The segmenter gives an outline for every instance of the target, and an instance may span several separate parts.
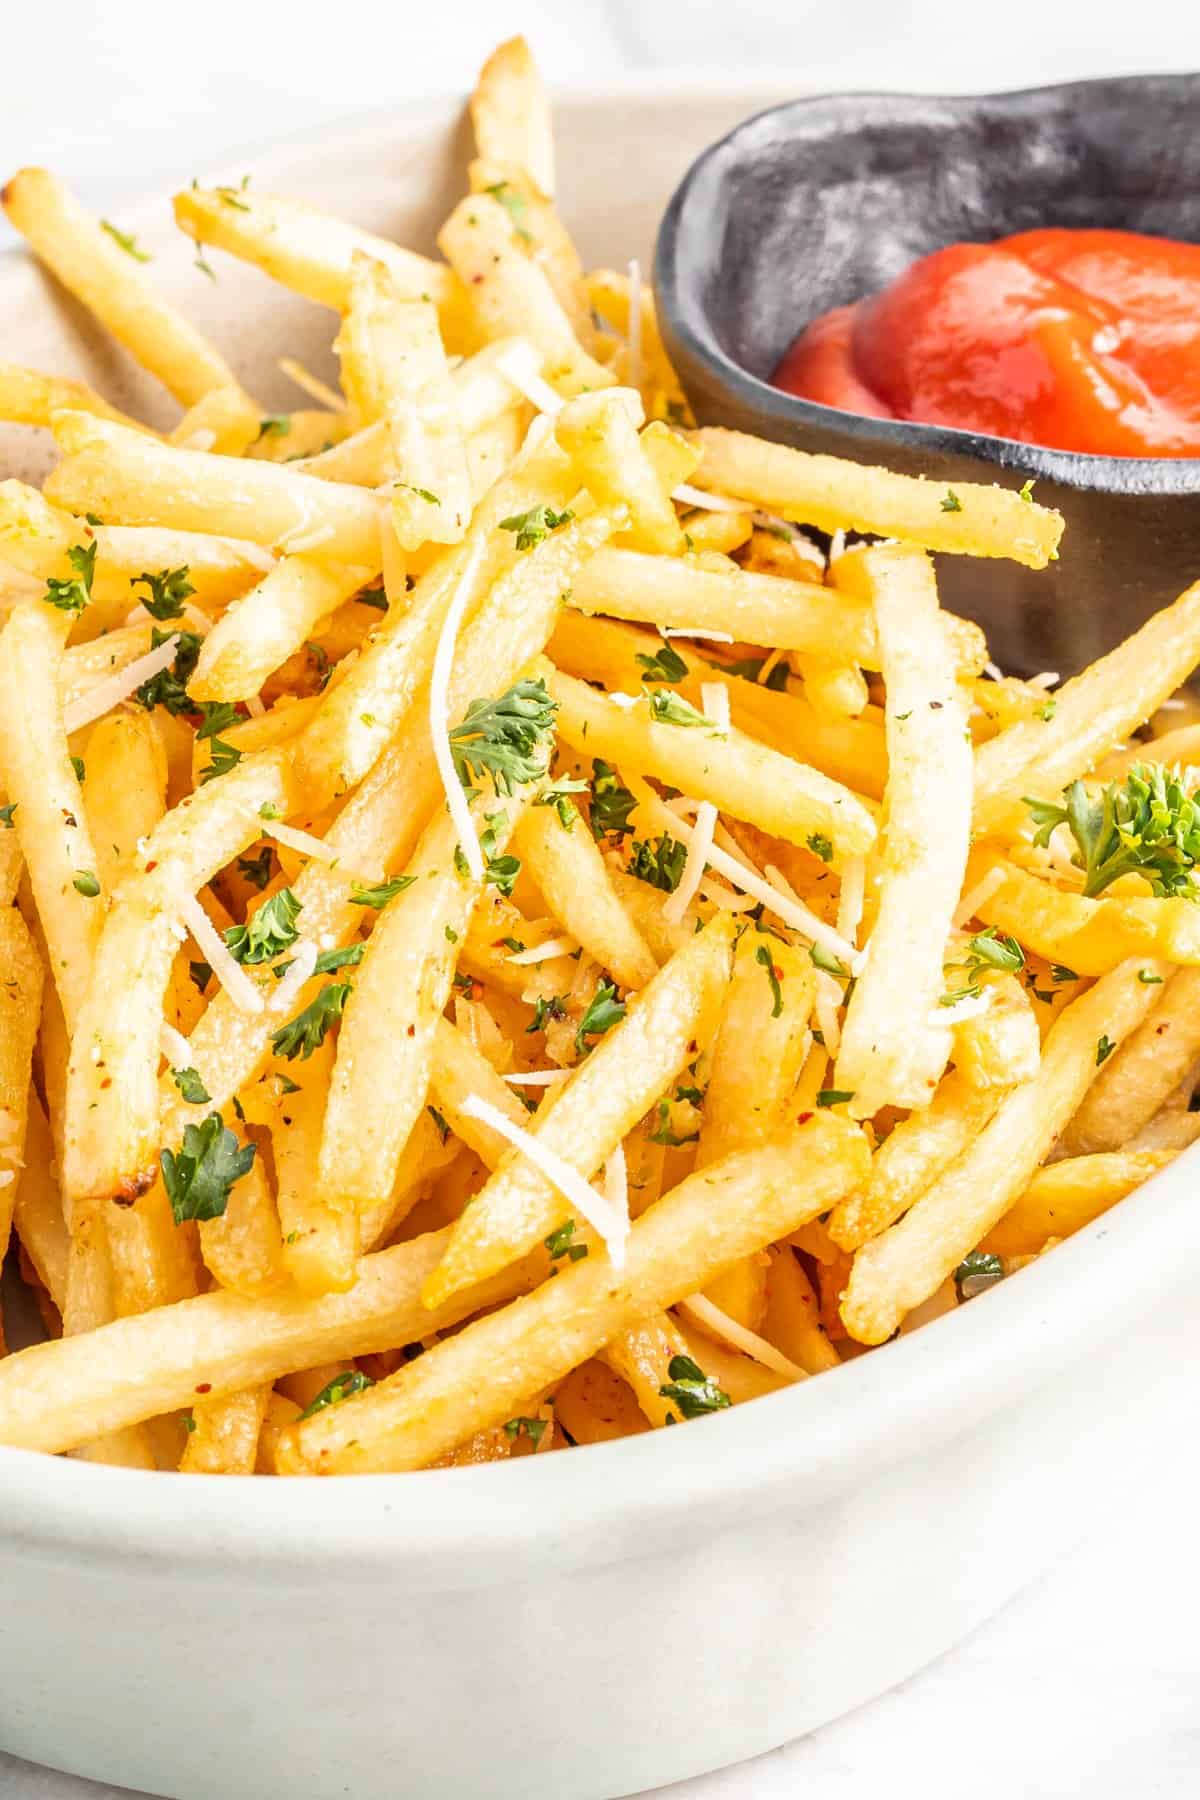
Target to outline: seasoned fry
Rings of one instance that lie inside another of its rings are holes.
[[[988,858],[986,866],[998,868],[1004,879],[980,900],[976,916],[1048,959],[1081,975],[1102,975],[1125,959],[1140,954],[1186,964],[1200,963],[1200,910],[1187,899],[1107,895],[1094,899],[1058,888],[1001,858]],[[971,860],[967,880],[969,890],[974,869],[982,867],[983,858]]]
[[[739,497],[776,514],[830,531],[842,528],[911,540],[929,550],[1008,558],[1040,570],[1056,555],[1063,525],[1060,515],[1001,487],[956,483],[959,508],[949,512],[942,508],[943,491],[937,484],[875,468],[868,468],[758,440],[735,431],[708,428],[695,434],[704,455],[694,483],[712,492]]]
[[[541,891],[551,912],[575,941],[615,976],[620,986],[636,990],[645,986],[657,971],[656,960],[618,894],[594,840],[567,795],[565,802],[569,823],[565,825],[554,806],[536,805],[524,813],[516,829],[515,846],[523,867]]]
[[[338,1409],[296,1425],[280,1442],[280,1468],[295,1473],[421,1467],[458,1439],[464,1420],[469,1431],[504,1421],[525,1397],[561,1377],[641,1317],[694,1291],[721,1268],[774,1240],[824,1209],[864,1170],[869,1153],[857,1128],[830,1116],[818,1116],[783,1139],[712,1166],[683,1182],[633,1226],[626,1269],[618,1278],[603,1259],[586,1258],[524,1300],[471,1325],[401,1372]]]
[[[242,701],[258,693],[268,678],[311,637],[323,619],[356,593],[377,570],[334,565],[315,554],[287,556],[239,601],[230,607],[204,640],[188,691],[198,701]]]
[[[9,904],[0,907],[0,1144],[0,1261],[7,1249],[16,1196],[26,1158],[26,1133],[31,1065],[39,1024],[44,971],[38,949],[18,910]]]
[[[271,1391],[269,1386],[261,1385],[222,1399],[196,1401],[188,1417],[188,1437],[179,1470],[189,1474],[252,1474],[256,1468],[259,1439]]]
[[[24,168],[9,180],[0,197],[11,223],[28,239],[40,258],[104,325],[186,408],[192,406],[212,389],[236,386],[235,378],[221,357],[173,307],[157,296],[134,262],[85,210],[57,178],[45,169]]]
[[[554,148],[548,101],[539,74],[525,38],[517,36],[502,43],[485,62],[470,102],[471,122],[480,156],[504,164],[512,164],[524,170],[544,196],[552,197],[555,191]]]
[[[1200,967],[1182,968],[1160,989],[1149,989],[1162,995],[1147,1018],[1106,1063],[1064,1134],[1064,1146],[1074,1155],[1117,1150],[1131,1139],[1157,1112],[1200,1057]]]

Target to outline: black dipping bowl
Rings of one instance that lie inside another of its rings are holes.
[[[984,625],[994,658],[1009,672],[1074,671],[1112,647],[1200,575],[1200,460],[1087,456],[944,427],[861,417],[784,394],[768,385],[772,371],[805,324],[820,313],[880,289],[914,260],[953,241],[984,241],[1040,226],[1110,227],[1200,242],[1200,74],[1097,80],[998,95],[946,99],[880,94],[801,99],[753,117],[698,158],[671,200],[658,235],[655,278],[664,339],[700,424],[727,425],[788,444],[946,481],[1036,482],[1036,499],[1063,512],[1066,526],[1059,562],[1038,573],[1012,563],[943,555],[938,560],[943,603]]]

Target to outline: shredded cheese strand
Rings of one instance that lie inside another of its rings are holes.
[[[276,366],[304,392],[335,412],[342,413],[346,411],[346,401],[321,380],[313,375],[295,358],[286,357],[278,359]]]
[[[462,1103],[461,1111],[467,1116],[489,1125],[531,1161],[603,1240],[614,1268],[623,1270],[629,1229],[628,1216],[622,1217],[610,1201],[580,1175],[576,1169],[523,1128],[515,1124],[481,1096],[470,1094]]]
[[[989,989],[976,996],[966,996],[954,1005],[935,1009],[929,1016],[930,1026],[937,1028],[954,1025],[980,1015],[989,1010],[993,996]]]
[[[164,1021],[160,1031],[160,1043],[163,1054],[171,1066],[178,1068],[190,1067],[191,1057],[190,1046],[186,1037],[174,1027]]]
[[[568,936],[557,936],[546,940],[537,946],[509,954],[506,959],[508,963],[520,966],[533,965],[558,956],[573,954],[579,947],[576,940]]]
[[[692,837],[686,847],[685,862],[677,886],[664,903],[663,916],[669,923],[677,925],[682,922],[701,882],[713,843],[718,816],[718,808],[710,801],[701,801],[697,808]],[[730,727],[730,709],[727,689],[719,682],[704,682],[701,688],[702,710],[707,717],[726,734]]]
[[[178,649],[178,633],[174,633],[160,645],[127,664],[124,668],[100,680],[64,710],[64,730],[68,736],[103,716],[131,695],[145,682],[172,664]]]
[[[540,361],[532,345],[522,342],[513,345],[496,358],[495,367],[519,393],[541,412],[552,415],[560,411],[565,403],[541,374]]]
[[[659,627],[661,634],[665,639],[682,638],[704,639],[722,643],[731,644],[735,641],[732,634],[721,630],[710,630],[701,628],[679,627],[673,628]],[[782,653],[776,652],[776,656]]]
[[[865,859],[861,857],[851,857],[846,859],[843,869],[836,922],[838,930],[846,940],[857,947],[859,929],[863,916],[865,896]]]
[[[313,974],[318,958],[317,944],[309,939],[300,938],[294,943],[292,963],[281,979],[270,1003],[270,1012],[281,1013],[290,1009],[300,991]]]
[[[1005,882],[1005,873],[1000,866],[994,865],[976,884],[963,895],[953,916],[953,924],[957,929],[965,926],[978,910]]]
[[[629,1195],[626,1156],[623,1142],[618,1144],[604,1166],[604,1187],[605,1197],[616,1213],[629,1221]]]
[[[257,1014],[265,1010],[262,995],[230,952],[221,935],[213,925],[199,900],[193,895],[187,894],[180,897],[178,904],[178,915],[233,1004],[243,1012]]]
[[[570,1070],[565,1068],[555,1069],[505,1073],[501,1079],[514,1086],[548,1087],[568,1077]]]
[[[678,1309],[723,1339],[732,1347],[769,1369],[794,1381],[807,1380],[807,1372],[794,1363],[766,1340],[732,1318],[701,1294],[696,1294],[678,1302]]]
[[[727,496],[712,494],[684,482],[675,488],[671,496],[674,501],[699,509],[717,512],[744,512],[748,510],[748,502]]]

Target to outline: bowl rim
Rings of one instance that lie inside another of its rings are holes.
[[[1070,488],[1132,498],[1190,496],[1200,491],[1200,457],[1125,457],[1062,450],[987,433],[912,420],[878,419],[794,396],[771,385],[732,359],[722,347],[700,294],[685,286],[680,267],[680,249],[687,241],[690,202],[695,189],[717,159],[732,160],[741,140],[769,119],[871,102],[893,109],[932,109],[954,118],[985,102],[1013,111],[1048,94],[1085,97],[1099,89],[1137,89],[1151,85],[1200,90],[1200,71],[1113,75],[974,93],[934,94],[873,88],[802,96],[766,107],[745,119],[702,152],[690,166],[671,197],[660,224],[654,255],[654,286],[666,334],[745,409],[773,422],[827,433],[831,430],[885,455],[890,448],[977,460]]]
[[[1189,1170],[1200,1172],[1198,1145],[1054,1252],[956,1312],[821,1376],[671,1433],[653,1433],[513,1463],[397,1474],[266,1480],[253,1476],[172,1480],[168,1473],[122,1469],[0,1446],[0,1534],[32,1556],[74,1563],[121,1560],[130,1576],[154,1578],[165,1563],[179,1576],[203,1579],[234,1564],[245,1582],[336,1575],[367,1584],[403,1565],[407,1581],[451,1586],[514,1580],[554,1556],[560,1569],[613,1561],[678,1539],[683,1519],[703,1537],[770,1512],[816,1507],[885,1467],[978,1423],[982,1415],[1017,1400],[1115,1337],[1200,1257],[1200,1210],[1191,1200]],[[654,73],[559,90],[569,99],[595,104],[663,104],[663,74]],[[778,94],[779,79],[683,81],[669,91],[676,102]],[[314,144],[314,133],[301,131],[237,150],[221,174],[252,156],[261,176]],[[393,109],[316,133],[323,157],[398,127]],[[462,108],[461,94],[430,96],[405,112],[404,123],[453,119]],[[160,219],[161,193],[122,207],[140,233]],[[17,248],[0,256],[0,279],[25,260]]]

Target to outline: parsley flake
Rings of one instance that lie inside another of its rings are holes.
[[[189,580],[189,568],[186,564],[174,569],[162,569],[156,574],[146,571],[131,579],[130,585],[135,591],[139,584],[145,584],[149,590],[148,596],[140,596],[141,604],[150,615],[160,621],[178,618],[183,614],[185,601],[197,591]]]
[[[338,1404],[354,1395],[364,1392],[375,1385],[373,1378],[362,1371],[355,1369],[335,1377],[315,1397],[299,1416],[299,1422],[310,1418],[329,1407]]]
[[[592,797],[590,811],[590,822],[593,835],[598,841],[606,835],[618,835],[626,833],[630,829],[629,818],[638,803],[631,791],[622,784],[614,768],[604,760],[596,758],[593,765]]]
[[[171,1077],[182,1097],[188,1104],[206,1104],[211,1102],[211,1096],[205,1087],[197,1070],[190,1066],[185,1068],[170,1068]]]
[[[668,1367],[669,1382],[659,1388],[660,1396],[674,1401],[685,1420],[730,1407],[730,1396],[718,1386],[714,1378],[707,1375],[689,1355],[676,1355],[671,1358]]]
[[[514,784],[530,783],[543,775],[548,757],[557,707],[541,679],[519,681],[496,700],[473,700],[462,722],[450,730],[449,737],[455,769],[465,789],[489,773],[496,793],[511,794]]]
[[[273,960],[296,940],[298,933],[295,922],[301,909],[301,904],[290,887],[284,887],[264,902],[245,924],[231,926],[223,932],[224,942],[236,960],[243,964],[259,964]]]
[[[163,1149],[160,1159],[164,1185],[176,1225],[192,1220],[211,1220],[224,1216],[233,1185],[248,1172],[254,1161],[257,1147],[253,1144],[243,1145],[224,1125],[219,1112],[213,1111],[200,1126],[186,1125],[180,1152]]]
[[[367,887],[355,884],[354,891],[350,897],[349,904],[368,907],[378,911],[388,904],[393,898],[413,884],[417,877],[410,875],[400,875],[378,885]]]
[[[146,263],[152,260],[152,256],[139,247],[133,234],[124,233],[112,222],[103,218],[100,222],[102,228],[124,252],[138,262]]]
[[[598,1036],[604,1034],[626,1016],[626,1004],[618,998],[615,983],[601,982],[581,1018],[575,1036],[575,1046],[578,1054],[583,1055],[590,1047],[586,1041],[589,1036]]]
[[[755,961],[765,969],[771,989],[773,1001],[771,1017],[778,1018],[783,1011],[783,1002],[779,971],[767,946],[761,945],[755,950]]]
[[[352,991],[352,983],[345,982],[329,982],[301,1012],[271,1035],[274,1054],[288,1060],[309,1058],[324,1041],[329,1030],[342,1016],[346,1002]]]
[[[551,533],[572,520],[575,514],[569,509],[557,511],[547,504],[541,504],[521,514],[512,515],[499,521],[500,529],[516,533],[516,548],[518,552],[530,552]]]
[[[573,1241],[577,1228],[576,1221],[572,1218],[550,1233],[543,1241],[552,1263],[565,1256],[570,1262],[576,1262],[588,1256],[588,1247],[587,1243],[577,1243]]]
[[[48,578],[43,599],[52,606],[76,618],[80,616],[91,599],[98,543],[94,541],[89,546],[71,546],[66,553],[68,562],[76,573],[71,579]]]
[[[684,680],[687,674],[687,666],[682,658],[669,643],[664,643],[658,652],[652,655],[637,653],[634,660],[645,670],[644,681],[655,682],[673,684]]]

